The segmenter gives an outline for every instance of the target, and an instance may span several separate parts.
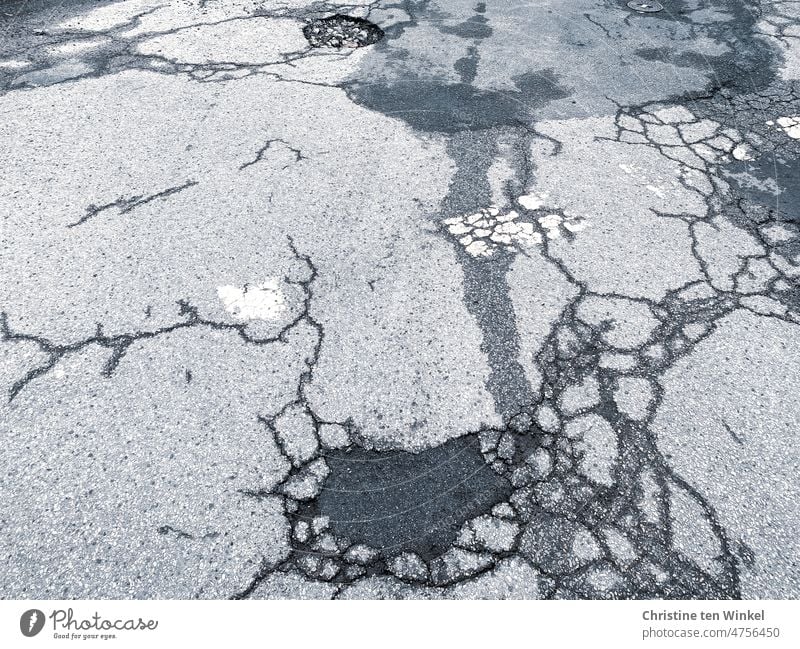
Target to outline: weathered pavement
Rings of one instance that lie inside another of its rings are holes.
[[[797,1],[668,0],[647,12],[618,0],[363,2],[140,0],[53,3],[38,0],[0,5],[0,117],[1,313],[0,595],[11,598],[438,597],[591,598],[800,598],[800,6]]]

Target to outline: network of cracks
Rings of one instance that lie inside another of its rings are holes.
[[[297,468],[282,486],[286,510],[292,524],[293,555],[279,566],[267,566],[248,591],[273,570],[298,570],[310,578],[344,584],[365,576],[388,574],[409,582],[442,588],[493,570],[520,557],[534,566],[541,595],[559,597],[636,597],[717,598],[738,597],[738,566],[753,561],[753,552],[741,542],[727,537],[710,504],[665,463],[647,426],[660,398],[656,382],[648,380],[691,349],[736,303],[728,297],[706,293],[699,284],[672,295],[656,306],[632,301],[622,308],[647,309],[660,319],[635,349],[629,342],[640,333],[612,331],[596,321],[592,309],[609,301],[582,294],[565,312],[538,358],[546,376],[537,406],[513,416],[506,428],[485,430],[420,453],[365,451],[348,425],[318,422],[302,403],[295,403],[266,423]],[[312,457],[303,458],[303,449],[296,448],[300,428],[311,424],[319,442]]]
[[[536,360],[544,378],[531,404],[508,416],[505,427],[478,431],[421,453],[372,449],[349,422],[321,422],[300,398],[266,423],[295,469],[280,488],[292,527],[292,555],[279,565],[267,565],[240,597],[248,596],[273,573],[294,573],[341,588],[365,577],[387,576],[417,589],[416,594],[446,593],[468,581],[499,579],[513,571],[531,581],[535,596],[550,598],[740,598],[740,572],[758,561],[755,550],[727,533],[710,502],[674,470],[658,448],[651,424],[663,396],[658,377],[713,332],[719,320],[739,309],[797,323],[797,282],[786,265],[797,253],[797,228],[791,205],[764,202],[735,188],[706,197],[732,222],[762,242],[765,252],[743,260],[730,290],[713,289],[706,260],[693,251],[708,280],[693,282],[657,301],[592,292],[562,267],[577,293],[553,327]],[[776,96],[797,107],[797,89],[784,85],[749,95],[721,91],[694,102],[692,124],[736,113],[740,129],[744,112]],[[791,166],[798,156],[797,143],[764,127],[760,137],[754,115],[748,146],[755,156],[771,156],[776,165]],[[668,124],[670,115],[660,106],[619,109],[618,124]],[[715,156],[723,156],[742,143],[721,141]],[[492,259],[464,263],[503,264],[502,251]],[[518,204],[521,214],[538,213]],[[744,443],[728,428],[735,443]],[[634,125],[628,132],[647,132]]]

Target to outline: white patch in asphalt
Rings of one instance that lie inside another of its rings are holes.
[[[480,257],[491,256],[500,246],[510,249],[516,246],[528,246],[541,243],[542,237],[540,233],[534,231],[534,224],[515,221],[520,217],[519,213],[513,210],[502,212],[495,206],[490,206],[477,213],[446,219],[444,222],[450,233],[458,237],[458,241],[464,246],[468,254],[474,257]]]
[[[274,278],[269,278],[260,284],[246,284],[242,287],[227,285],[217,287],[217,293],[226,310],[237,320],[274,320],[287,310],[284,296],[280,288],[278,280]]]
[[[520,196],[517,200],[521,206],[529,210],[537,210],[544,206],[548,195],[547,193],[538,194],[534,193],[531,193],[526,195]]]
[[[466,246],[466,249],[469,254],[475,257],[482,256],[488,256],[492,254],[493,248],[489,248],[489,246],[486,242],[482,241],[473,241]]]
[[[501,211],[497,206],[491,206],[476,213],[445,219],[444,223],[451,234],[457,237],[459,242],[472,257],[488,257],[501,248],[509,249],[529,247],[543,243],[543,233],[550,239],[560,238],[562,227],[572,234],[582,231],[588,224],[585,219],[579,217],[554,214],[546,215],[538,218],[538,232],[535,223],[519,221],[520,215],[516,210]],[[531,194],[518,198],[519,203],[528,209],[533,205],[540,207],[544,205],[545,194],[538,195]]]
[[[739,144],[732,150],[732,156],[737,160],[741,161],[752,160],[753,158],[752,152],[746,144]]]
[[[576,233],[581,231],[588,227],[588,221],[579,218],[573,217],[568,217],[562,222],[562,226],[569,231],[573,233]]]
[[[663,188],[652,185],[647,185],[646,188],[657,196],[662,199],[666,196]]]
[[[776,120],[777,124],[783,129],[788,136],[794,139],[800,139],[800,116],[787,116],[785,117],[781,117]]]
[[[541,227],[545,230],[546,234],[549,239],[555,239],[560,236],[559,227],[562,222],[562,217],[556,214],[550,214],[537,219]]]
[[[0,61],[0,68],[10,70],[17,70],[25,68],[30,66],[30,62],[22,60],[10,59]]]

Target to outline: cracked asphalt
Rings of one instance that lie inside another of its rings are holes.
[[[665,0],[638,9],[621,0],[486,1],[12,0],[0,4],[0,358],[0,595],[6,598],[559,598],[800,599],[800,4],[795,0]]]

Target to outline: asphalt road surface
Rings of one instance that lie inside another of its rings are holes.
[[[799,598],[800,586],[800,6],[795,0],[603,0],[324,2],[305,0],[0,1],[0,596],[11,598]]]

